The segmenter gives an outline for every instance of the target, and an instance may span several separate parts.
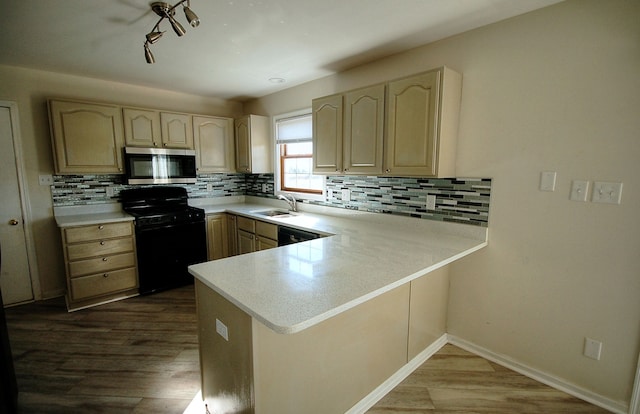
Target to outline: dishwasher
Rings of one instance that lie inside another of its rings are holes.
[[[288,227],[282,226],[278,226],[278,246],[282,246],[301,242],[318,238],[321,236],[316,233],[306,231]]]

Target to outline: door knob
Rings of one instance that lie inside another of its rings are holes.
[[[11,224],[9,225],[15,226],[19,224],[19,221],[15,219],[10,219],[12,220],[9,220],[8,224]]]

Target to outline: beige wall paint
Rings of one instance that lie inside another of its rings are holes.
[[[458,149],[457,172],[458,177],[493,177],[489,247],[452,265],[448,332],[624,405],[629,401],[640,344],[640,149],[640,2],[623,0],[571,0],[479,29],[247,103],[244,112],[272,115],[309,107],[313,98],[423,71],[446,64],[463,74],[463,92]],[[621,206],[568,201],[571,179],[624,182]],[[585,335],[604,342],[601,361],[585,358],[582,354]],[[556,192],[538,192],[540,171],[558,171]]]
[[[38,182],[38,174],[53,174],[53,162],[46,105],[46,99],[50,97],[62,97],[180,111],[225,116],[237,116],[242,114],[242,104],[219,99],[190,95],[94,79],[0,65],[0,100],[16,101],[18,106],[28,194],[30,199],[31,227],[34,236],[41,292],[43,298],[60,295],[65,290],[63,256],[62,256],[60,235],[53,218],[51,192],[49,186],[40,186]]]

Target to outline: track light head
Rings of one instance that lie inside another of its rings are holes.
[[[199,17],[190,9],[190,0],[181,0],[173,6],[165,2],[154,2],[150,5],[152,9],[160,18],[160,19],[153,28],[146,36],[146,41],[144,45],[146,62],[150,64],[154,63],[155,59],[149,47],[150,44],[154,44],[161,38],[164,33],[159,27],[161,23],[164,19],[168,19],[175,34],[180,37],[187,33],[184,28],[175,18],[175,8],[182,5],[185,16],[189,24],[194,28],[198,27],[200,23]]]
[[[149,47],[149,43],[146,43],[145,41],[144,48],[145,58],[147,63],[150,64],[151,64],[155,63],[155,59]]]
[[[183,4],[183,8],[185,16],[190,25],[194,28],[198,27],[200,23],[199,17],[187,6]]]

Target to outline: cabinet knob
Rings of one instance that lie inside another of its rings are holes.
[[[15,219],[10,219],[12,220],[9,220],[8,224],[14,226],[18,225],[19,223],[19,221]]]
[[[100,241],[100,245],[104,246],[105,245],[105,241]]]
[[[99,225],[98,228],[99,230],[103,230],[104,228],[104,226],[103,225]]]
[[[102,259],[103,262],[106,262],[107,260],[106,256],[105,258],[104,256]]]
[[[386,169],[385,171],[386,173],[390,173],[391,170],[390,169]]]
[[[107,278],[109,275],[108,273],[104,273],[103,276],[103,278]]]

